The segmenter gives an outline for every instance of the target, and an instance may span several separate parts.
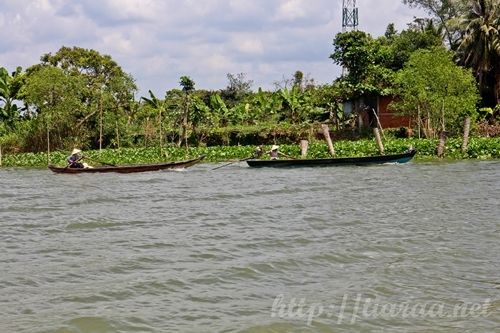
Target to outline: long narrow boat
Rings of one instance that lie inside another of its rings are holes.
[[[416,155],[416,149],[410,149],[409,151],[400,154],[386,155],[382,155],[363,157],[332,158],[312,159],[287,159],[265,160],[255,160],[257,159],[247,160],[247,164],[251,167],[297,167],[342,166],[346,166],[353,165],[357,166],[390,163],[405,163],[409,161]]]
[[[206,157],[203,155],[193,159],[183,161],[152,164],[133,165],[113,166],[106,166],[90,168],[78,168],[58,167],[51,165],[47,166],[50,170],[56,173],[65,173],[69,174],[86,173],[105,173],[109,172],[126,173],[133,173],[142,172],[163,170],[168,169],[181,169],[189,167],[194,165],[198,163]]]

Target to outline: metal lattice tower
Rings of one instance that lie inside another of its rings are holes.
[[[345,32],[349,30],[357,30],[358,24],[359,24],[358,17],[358,9],[356,6],[356,0],[343,0],[343,15],[342,24],[343,32]]]

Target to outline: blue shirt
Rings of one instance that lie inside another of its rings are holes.
[[[72,155],[67,158],[67,163],[70,165],[74,165],[79,159],[78,155]]]

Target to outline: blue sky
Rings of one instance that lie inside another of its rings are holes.
[[[273,89],[275,82],[291,77],[295,71],[299,70],[319,84],[330,82],[339,75],[340,69],[329,59],[335,34],[341,31],[341,0],[115,0],[1,0],[0,8],[0,66],[12,71],[17,66],[25,67],[38,63],[41,55],[49,52],[54,53],[62,46],[76,46],[95,49],[102,54],[109,54],[123,69],[134,77],[139,88],[138,96],[145,95],[150,88],[160,97],[167,90],[179,87],[179,76],[188,75],[196,82],[195,89],[221,89],[227,86],[226,73],[246,73],[247,79],[254,81],[253,88]],[[423,16],[422,12],[403,5],[400,0],[358,0],[360,29],[376,36],[383,34],[388,23],[394,22],[398,30],[404,29],[414,16]]]

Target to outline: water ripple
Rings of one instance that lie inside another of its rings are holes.
[[[500,161],[484,162],[420,163],[374,167],[299,169],[251,169],[240,163],[213,172],[209,164],[194,167],[182,172],[158,172],[126,175],[56,176],[46,170],[26,169],[0,169],[0,252],[0,314],[0,332],[363,332],[456,332],[460,331],[493,332],[500,324],[497,313],[500,306],[500,227],[498,197],[500,190]],[[351,322],[356,295],[380,304],[441,304],[449,308],[459,304],[484,304],[488,316],[442,317],[359,317]],[[272,305],[281,294],[286,305],[303,300],[304,312],[316,303],[324,306],[324,313],[310,322],[288,308],[279,313]],[[344,309],[347,320],[339,321],[335,313],[326,311],[340,306],[344,297],[350,298]]]

